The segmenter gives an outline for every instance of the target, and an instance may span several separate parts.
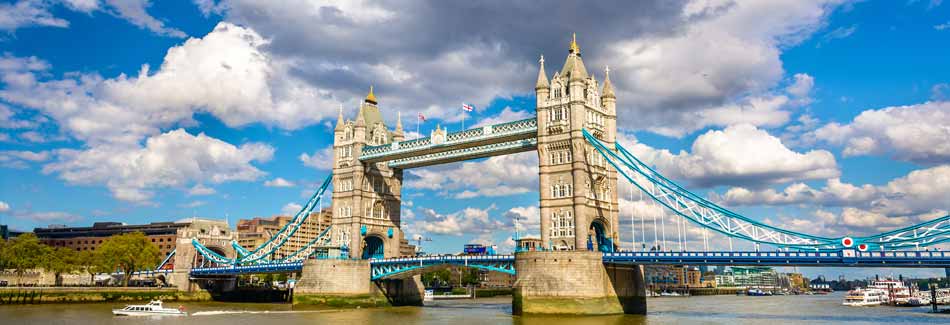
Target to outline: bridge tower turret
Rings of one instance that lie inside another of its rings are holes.
[[[367,96],[360,104],[355,121],[344,121],[341,112],[334,134],[333,174],[334,178],[333,201],[333,244],[347,247],[350,258],[385,257],[400,256],[400,245],[404,236],[400,228],[400,208],[401,200],[402,170],[389,168],[385,163],[363,163],[358,159],[364,147],[368,146],[389,145],[394,141],[399,141],[403,136],[400,122],[395,131],[389,131],[382,118],[377,99],[371,87]]]
[[[603,94],[599,88],[597,80],[587,73],[575,35],[571,42],[567,58],[562,69],[554,74],[549,83],[544,73],[543,56],[536,86],[538,130],[538,148],[540,172],[541,237],[545,248],[557,250],[613,250],[618,240],[618,226],[617,174],[587,142],[583,137],[582,130],[586,129],[608,145],[613,145],[616,137],[616,99],[608,76],[605,81]]]

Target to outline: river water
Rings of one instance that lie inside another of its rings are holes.
[[[410,307],[336,310],[293,307],[287,304],[222,303],[185,303],[189,317],[113,317],[109,309],[122,307],[122,304],[81,304],[0,306],[0,324],[58,324],[71,325],[94,324],[118,324],[231,325],[246,324],[265,325],[288,324],[373,324],[400,325],[429,324],[532,324],[543,325],[578,324],[667,324],[671,323],[730,324],[871,324],[887,323],[926,324],[950,323],[950,314],[928,314],[929,307],[911,308],[885,307],[846,307],[840,305],[843,292],[825,296],[783,296],[761,297],[729,296],[703,296],[684,298],[673,297],[653,298],[648,300],[649,315],[643,316],[552,317],[527,317],[511,316],[510,297],[469,300],[435,301],[424,307]],[[176,303],[167,307],[177,307]]]

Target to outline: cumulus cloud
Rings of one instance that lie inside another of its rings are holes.
[[[281,210],[281,215],[293,216],[303,208],[303,206],[299,204],[292,202],[290,202],[283,206]]]
[[[69,26],[69,22],[63,19],[54,17],[50,12],[46,1],[40,1],[22,0],[15,3],[0,4],[0,30],[13,31],[20,28],[36,26],[58,27],[63,28]]]
[[[819,220],[828,224],[840,226],[841,231],[851,227],[859,227],[871,231],[887,230],[898,225],[908,225],[913,222],[922,222],[934,217],[946,215],[950,209],[946,204],[950,199],[950,165],[942,165],[934,167],[916,170],[878,186],[867,184],[859,186],[842,182],[838,179],[829,179],[823,188],[816,189],[802,183],[797,183],[790,185],[780,192],[773,189],[766,189],[759,191],[742,188],[732,188],[722,195],[714,195],[713,198],[725,205],[799,205],[819,208],[814,214]],[[839,217],[825,209],[830,207],[843,207]]]
[[[505,196],[536,191],[538,187],[538,173],[537,152],[526,152],[512,155],[492,157],[482,161],[472,162],[465,162],[437,167],[406,170],[411,177],[406,177],[405,188],[410,189],[427,189],[448,194],[455,198],[463,199],[467,198]]]
[[[6,150],[4,151],[0,151],[0,166],[9,168],[22,169],[28,168],[31,163],[46,162],[50,157],[50,151],[40,151],[36,152],[32,151],[26,151]]]
[[[887,154],[895,159],[925,164],[937,164],[950,162],[950,102],[938,101],[913,105],[889,107],[881,109],[863,111],[848,124],[830,123],[810,133],[809,136],[844,148],[843,152],[845,156],[856,156],[878,154]]]
[[[724,185],[761,186],[798,180],[835,178],[840,174],[834,157],[830,152],[822,150],[814,150],[802,153],[793,151],[783,145],[780,139],[751,125],[744,124],[730,127],[723,130],[711,130],[700,136],[692,144],[691,151],[674,154],[666,150],[659,150],[640,143],[625,143],[631,141],[620,139],[621,143],[636,156],[647,163],[656,166],[660,172],[674,179],[685,179],[695,186],[708,187]]]
[[[191,196],[210,195],[216,193],[216,191],[212,188],[206,186],[202,184],[197,184],[188,190],[188,195]]]
[[[280,177],[270,180],[266,181],[263,185],[270,187],[293,187],[296,185],[292,182],[287,180]]]
[[[181,187],[193,182],[220,183],[230,181],[251,181],[263,176],[264,172],[253,166],[251,162],[266,162],[273,157],[274,148],[260,143],[246,143],[238,147],[202,134],[194,136],[180,128],[148,139],[144,146],[125,146],[103,145],[83,150],[61,149],[56,151],[57,160],[44,166],[43,173],[56,173],[70,184],[105,184],[117,199],[129,201],[146,201],[153,195],[152,190],[159,187]]]
[[[471,207],[449,214],[441,214],[432,209],[422,208],[422,219],[415,221],[414,229],[430,234],[460,236],[464,234],[477,235],[491,234],[496,230],[505,228],[505,224],[498,220],[491,218],[489,212],[497,209],[494,204],[485,209],[471,208]]]
[[[517,230],[531,234],[540,234],[540,210],[538,206],[523,206],[521,207],[513,207],[503,214],[506,221],[510,221],[510,224]]]
[[[10,211],[10,205],[7,203],[3,201],[0,201],[0,213],[5,213],[9,211]]]
[[[90,14],[96,11],[100,11],[110,14],[126,21],[140,28],[146,29],[158,35],[180,38],[187,37],[185,33],[180,30],[166,26],[164,22],[150,15],[147,10],[151,5],[151,0],[65,0],[62,7],[75,11]],[[64,28],[69,26],[69,22],[64,19],[55,17],[50,11],[56,6],[57,1],[29,0],[21,0],[13,4],[0,4],[0,30],[14,31],[18,29],[33,26],[56,27]]]
[[[333,167],[334,154],[332,145],[327,147],[314,152],[314,153],[309,155],[305,153],[301,153],[297,158],[306,166],[321,170],[331,170]]]

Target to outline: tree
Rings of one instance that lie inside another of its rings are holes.
[[[463,272],[461,285],[475,285],[480,283],[479,274],[478,270],[473,268],[463,268],[458,271]]]
[[[54,273],[54,277],[55,285],[60,286],[62,283],[61,275],[64,273],[70,273],[76,271],[79,266],[78,255],[76,251],[63,247],[53,248],[51,247],[42,258],[40,265],[46,270]]]
[[[44,257],[51,248],[41,243],[37,237],[31,233],[25,233],[10,240],[4,246],[2,251],[0,251],[0,258],[6,266],[14,269],[17,276],[18,282],[26,270],[33,269],[41,265]]]
[[[90,275],[90,283],[95,283],[95,275],[101,273],[107,273],[112,271],[110,266],[106,265],[104,260],[100,254],[90,250],[78,252],[77,262],[77,266],[88,274]]]
[[[102,262],[110,268],[116,268],[121,269],[124,274],[123,285],[128,286],[132,273],[155,265],[160,262],[160,255],[158,247],[149,241],[147,237],[141,232],[133,232],[124,234],[114,235],[105,240],[97,249],[97,254],[102,257]]]

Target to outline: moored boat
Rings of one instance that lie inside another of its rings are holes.
[[[879,289],[867,288],[869,289],[856,289],[848,292],[842,304],[846,306],[875,306],[888,303],[888,297],[887,292]]]

